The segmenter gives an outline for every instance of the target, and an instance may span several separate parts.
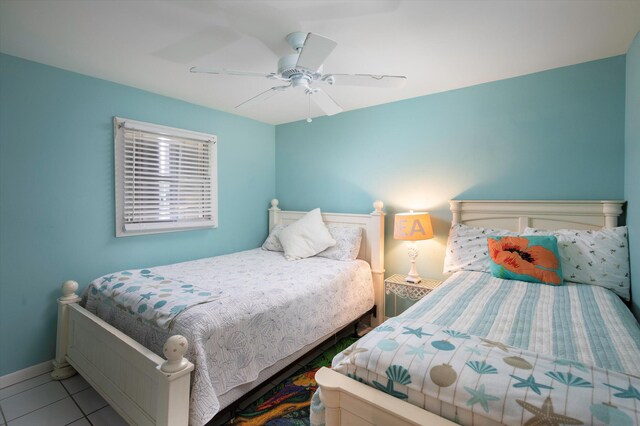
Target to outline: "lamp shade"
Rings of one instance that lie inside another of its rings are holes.
[[[411,212],[409,213],[400,213],[395,215],[394,226],[394,239],[413,241],[424,240],[433,238],[433,230],[429,213],[423,212]]]

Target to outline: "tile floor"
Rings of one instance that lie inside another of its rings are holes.
[[[62,381],[54,381],[47,373],[31,379],[0,389],[0,426],[92,426],[126,426],[127,424],[81,376],[77,375]]]
[[[68,379],[61,381],[52,380],[49,372],[31,379],[0,389],[0,426],[121,426],[128,425],[85,380],[78,374]],[[305,366],[304,362],[293,365],[269,382],[258,388],[254,395],[240,404],[240,408],[244,409],[258,398],[272,389],[282,381]],[[227,425],[232,415],[228,414],[213,420],[210,424],[214,426]],[[307,363],[318,355],[319,349],[302,360]]]

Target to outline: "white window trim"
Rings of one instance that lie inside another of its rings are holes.
[[[214,135],[181,129],[117,117],[113,118],[114,129],[115,188],[116,232],[116,237],[121,237],[182,231],[218,227],[218,190],[217,167],[217,137]],[[124,149],[124,131],[121,131],[122,127],[171,136],[211,142],[210,152],[212,169],[211,189],[212,203],[212,219],[205,224],[201,222],[176,222],[145,224],[136,224],[134,229],[125,229],[124,212],[124,164],[125,160]]]

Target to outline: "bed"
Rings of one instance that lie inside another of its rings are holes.
[[[320,389],[312,404],[312,424],[323,418],[327,424],[442,425],[457,424],[640,424],[640,355],[640,327],[619,297],[610,290],[595,285],[571,284],[555,287],[510,280],[506,282],[485,272],[463,271],[455,273],[441,286],[401,315],[387,321],[334,359],[332,369],[322,369],[315,375]],[[451,201],[453,223],[523,232],[528,227],[554,230],[563,228],[591,230],[616,227],[623,202],[581,201]]]
[[[381,303],[382,296],[384,215],[381,202],[376,202],[372,214],[322,214],[325,224],[363,228],[363,236],[357,261],[340,261],[314,257],[293,262],[285,260],[282,254],[259,249],[183,263],[143,269],[122,271],[101,277],[88,286],[82,301],[76,293],[78,284],[69,280],[62,285],[63,295],[59,300],[58,336],[53,376],[59,380],[79,372],[130,424],[151,425],[203,425],[217,413],[353,321]],[[292,224],[306,213],[279,210],[277,200],[273,200],[269,213],[269,231],[278,225]],[[168,299],[168,291],[177,296]],[[375,316],[372,324],[380,323]]]

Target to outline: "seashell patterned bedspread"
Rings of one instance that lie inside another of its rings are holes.
[[[601,287],[584,285],[551,286],[498,279],[482,272],[460,272],[399,316],[388,320],[334,358],[331,368],[356,380],[460,424],[469,425],[502,424],[596,424],[631,425],[640,424],[640,327],[615,294]],[[312,407],[312,424],[323,423],[322,406],[316,395]]]
[[[352,378],[460,424],[468,425],[489,424],[601,424],[632,425],[640,423],[640,378],[574,361],[538,354],[440,326],[417,321],[402,322],[392,318],[334,358],[333,369]]]

